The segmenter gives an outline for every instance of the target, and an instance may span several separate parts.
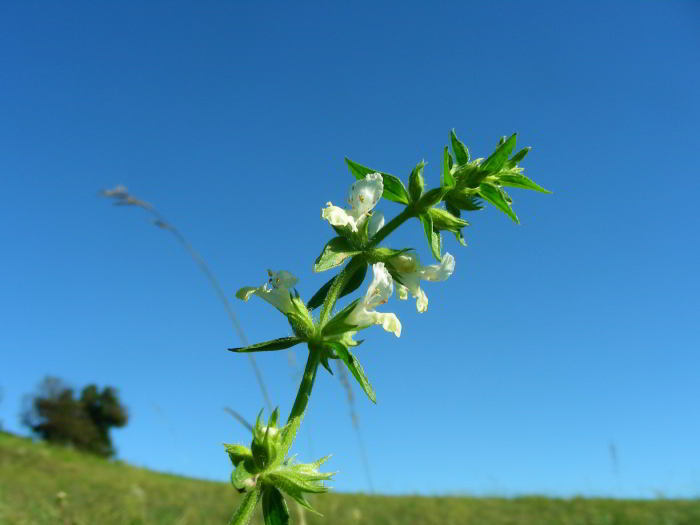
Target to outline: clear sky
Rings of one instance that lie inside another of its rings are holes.
[[[418,160],[425,159],[427,185],[438,185],[442,150],[453,127],[476,156],[488,156],[501,136],[517,131],[519,144],[535,148],[522,165],[532,178],[555,193],[547,196],[513,189],[520,227],[492,207],[472,215],[465,249],[447,236],[446,248],[457,257],[456,271],[447,283],[425,285],[431,306],[419,316],[413,301],[388,303],[404,324],[401,339],[372,327],[357,352],[378,394],[375,407],[355,387],[356,404],[376,490],[389,493],[574,494],[646,497],[700,495],[700,356],[697,195],[700,185],[697,127],[700,115],[700,7],[696,2],[621,2],[355,3],[166,2],[3,2],[0,6],[0,172],[4,196],[0,210],[0,386],[2,427],[23,433],[18,417],[22,400],[49,373],[79,388],[90,382],[117,387],[131,415],[128,427],[113,433],[119,459],[160,470],[219,480],[227,480],[231,468],[220,442],[248,441],[246,431],[221,409],[229,405],[251,419],[264,404],[246,357],[225,351],[240,344],[221,304],[191,259],[169,234],[150,225],[142,209],[113,207],[96,192],[120,183],[156,206],[195,246],[221,281],[251,342],[291,334],[285,319],[261,300],[245,304],[232,298],[239,286],[263,284],[266,268],[290,270],[301,279],[297,289],[306,299],[330,276],[311,273],[312,262],[332,233],[319,211],[328,200],[341,204],[351,181],[343,156],[405,178]],[[319,375],[296,450],[303,461],[334,453],[329,469],[340,471],[333,486],[342,491],[369,491],[341,383],[324,372]],[[258,356],[272,399],[288,414],[306,353],[298,346],[293,367],[286,351]],[[431,259],[416,220],[388,240],[391,247],[417,247],[425,263]],[[390,218],[400,207],[383,201],[379,208]]]

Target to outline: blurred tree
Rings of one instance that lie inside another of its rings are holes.
[[[39,385],[37,393],[26,400],[27,405],[22,414],[22,423],[44,440],[55,443],[72,446],[104,457],[111,457],[115,453],[109,434],[110,427],[124,427],[129,419],[126,408],[119,402],[115,388],[106,387],[100,392],[97,386],[93,384],[87,386],[83,389],[79,398],[74,397],[73,389],[64,384],[60,379],[53,377],[46,377]]]

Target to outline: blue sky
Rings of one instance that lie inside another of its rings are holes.
[[[117,387],[132,416],[127,428],[112,433],[122,460],[160,470],[225,481],[231,469],[220,443],[248,440],[245,430],[221,409],[229,405],[251,419],[264,404],[246,358],[224,350],[240,343],[207,281],[172,236],[151,226],[142,210],[113,207],[96,192],[120,183],[159,208],[205,258],[227,292],[251,342],[291,334],[285,319],[262,301],[243,303],[232,298],[237,287],[262,284],[266,268],[287,269],[300,277],[299,292],[307,299],[329,276],[311,273],[312,262],[332,233],[318,213],[326,201],[342,202],[351,181],[343,156],[405,178],[418,160],[425,159],[427,185],[438,184],[441,152],[453,127],[476,156],[488,156],[501,136],[517,131],[520,145],[534,148],[523,164],[527,174],[555,193],[549,196],[513,190],[519,227],[494,208],[471,215],[467,249],[447,237],[446,247],[457,258],[456,272],[445,284],[426,285],[430,308],[419,316],[412,301],[388,303],[404,324],[401,339],[372,328],[358,354],[379,396],[375,407],[355,388],[356,404],[376,490],[388,493],[611,495],[628,497],[697,496],[700,491],[698,273],[696,194],[700,188],[697,146],[700,10],[693,2],[534,2],[355,4],[350,8],[327,3],[161,2],[94,3],[6,2],[0,6],[0,169],[5,197],[0,210],[1,421],[4,428],[22,433],[18,418],[22,399],[48,373],[79,387],[91,382]],[[319,376],[296,450],[304,461],[330,453],[338,491],[369,491],[340,381],[324,373]],[[258,356],[273,401],[289,412],[305,356],[298,346],[293,367],[285,351]],[[388,239],[390,247],[416,247],[425,261],[430,259],[416,220]],[[379,206],[389,218],[400,208],[384,201]]]

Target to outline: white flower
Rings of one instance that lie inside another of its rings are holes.
[[[351,209],[348,210],[335,206],[330,202],[322,210],[321,217],[329,222],[332,226],[343,227],[348,226],[353,232],[357,232],[359,227],[379,201],[383,191],[383,182],[381,174],[377,173],[373,173],[365,176],[363,180],[359,180],[352,184],[349,192],[348,201]]]
[[[289,290],[299,281],[292,273],[283,270],[278,272],[268,271],[269,281],[259,287],[244,287],[237,291],[236,297],[245,301],[249,299],[251,295],[257,295],[272,305],[286,315],[294,310]]]
[[[378,211],[374,211],[369,219],[368,230],[368,237],[369,239],[373,238],[376,233],[383,227],[385,223],[385,219],[383,213]]]
[[[420,265],[420,261],[417,255],[411,252],[406,252],[393,257],[389,262],[398,274],[397,279],[401,280],[401,284],[397,284],[397,295],[399,299],[406,300],[410,290],[412,297],[417,298],[416,305],[417,311],[421,313],[427,311],[428,299],[424,292],[420,287],[420,280],[435,281],[444,281],[452,275],[455,267],[455,259],[451,254],[445,253],[439,265],[432,265],[424,267]]]
[[[372,266],[374,276],[372,282],[368,288],[364,297],[355,307],[349,315],[346,323],[363,328],[376,324],[380,324],[386,331],[394,333],[398,337],[400,336],[402,327],[400,322],[394,313],[382,313],[374,311],[378,306],[386,303],[393,292],[393,280],[390,273],[386,269],[383,263],[379,262]]]

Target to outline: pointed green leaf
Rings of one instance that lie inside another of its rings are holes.
[[[444,149],[443,162],[443,186],[448,187],[452,187],[455,185],[455,181],[453,175],[451,174],[452,160],[449,150],[446,145]]]
[[[453,129],[450,133],[450,139],[452,147],[456,162],[458,165],[462,165],[468,163],[470,158],[468,149],[457,137]]]
[[[360,287],[365,278],[367,271],[367,265],[361,265],[351,276],[338,297],[340,298],[351,293]],[[329,291],[336,276],[327,281],[314,295],[309,301],[306,306],[312,310],[322,305]]]
[[[332,318],[328,322],[323,328],[322,333],[325,336],[329,336],[338,335],[357,328],[353,325],[350,325],[345,322],[348,316],[350,315],[360,299],[358,298],[349,304]]]
[[[506,163],[506,167],[511,168],[515,167],[518,163],[522,161],[530,151],[533,148],[529,147],[525,147],[518,152],[510,159]]]
[[[385,199],[407,205],[410,201],[409,195],[400,179],[392,175],[374,170],[359,164],[346,157],[345,160],[351,173],[358,179],[362,179],[368,174],[379,172],[382,175],[384,188],[382,196]]]
[[[517,134],[515,133],[505,141],[499,145],[492,155],[488,157],[481,167],[484,170],[491,173],[496,173],[503,167],[514,148],[516,144],[516,140]]]
[[[549,194],[552,192],[540,186],[524,175],[516,173],[504,173],[498,175],[498,181],[500,185],[505,186],[527,189],[537,191],[543,193]]]
[[[268,486],[263,490],[262,499],[262,505],[264,521],[265,525],[288,525],[290,522],[290,516],[288,508],[283,496],[279,490],[272,486]]]
[[[234,352],[243,353],[248,352],[269,351],[282,350],[303,342],[305,341],[298,337],[284,337],[240,348],[230,348],[227,350]]]
[[[479,187],[479,193],[483,198],[509,216],[514,222],[519,223],[519,221],[516,215],[513,211],[508,203],[504,194],[501,189],[490,184],[486,183],[482,183]]]
[[[420,161],[412,171],[409,177],[409,193],[411,197],[414,202],[418,200],[421,196],[423,192],[424,186],[424,181],[422,173],[425,165],[424,161]]]
[[[339,357],[346,365],[363,390],[371,401],[376,404],[376,394],[366,376],[363,368],[357,359],[346,346],[341,343],[335,342],[330,344]]]
[[[346,260],[359,252],[353,248],[349,241],[343,237],[335,237],[328,242],[324,247],[321,253],[316,260],[313,268],[314,272],[322,272],[340,265]]]
[[[441,261],[441,240],[439,234],[434,231],[432,217],[427,213],[420,213],[419,218],[423,226],[424,232],[427,239],[433,255],[437,261]]]

